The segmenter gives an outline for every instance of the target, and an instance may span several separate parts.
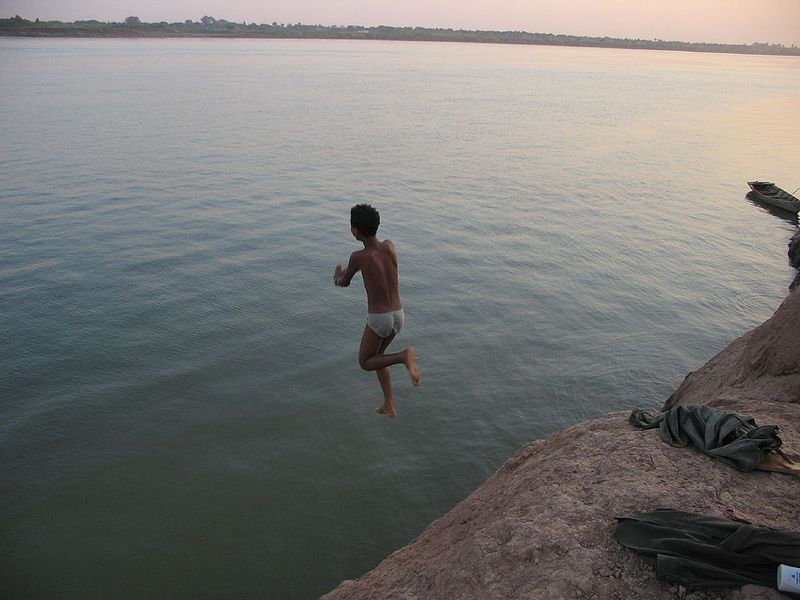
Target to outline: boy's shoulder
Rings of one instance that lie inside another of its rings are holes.
[[[352,266],[359,267],[371,258],[370,254],[367,249],[361,249],[352,252],[350,256],[350,263]]]
[[[377,248],[364,248],[359,250],[353,251],[351,254],[351,258],[368,257],[374,255]],[[380,242],[379,248],[382,250],[387,250],[393,253],[395,252],[395,246],[393,240],[384,240]]]
[[[383,240],[381,244],[384,250],[389,252],[390,254],[394,256],[396,255],[396,251],[394,243],[392,240],[386,239],[387,240]]]
[[[390,240],[383,240],[378,247],[360,249],[353,252],[350,257],[350,261],[351,265],[358,267],[365,265],[371,262],[380,262],[387,253],[392,257],[392,260],[396,260],[396,253],[394,243]]]

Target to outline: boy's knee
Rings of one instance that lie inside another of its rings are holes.
[[[366,364],[368,357],[359,357],[359,360],[358,360],[360,368],[366,371],[370,370],[366,367]]]

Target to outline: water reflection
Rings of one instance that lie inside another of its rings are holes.
[[[759,198],[751,191],[744,196],[748,201],[755,206],[793,225],[798,225],[798,214],[775,206],[758,199]]]

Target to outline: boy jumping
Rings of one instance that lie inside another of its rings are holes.
[[[340,265],[335,268],[334,281],[336,286],[347,287],[356,273],[361,271],[366,290],[368,305],[367,323],[362,336],[359,352],[359,364],[363,370],[375,371],[384,395],[384,404],[375,411],[390,417],[395,417],[397,412],[393,395],[389,367],[401,363],[405,365],[414,386],[420,386],[421,376],[417,367],[415,350],[409,347],[399,353],[383,354],[404,324],[404,314],[399,294],[398,269],[397,257],[393,243],[389,240],[381,241],[375,236],[380,222],[378,211],[368,204],[361,204],[351,208],[351,234],[364,245],[364,249],[352,253],[347,268]]]

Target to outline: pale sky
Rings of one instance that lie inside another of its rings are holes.
[[[17,14],[28,19],[71,21],[89,19],[104,21],[122,21],[128,16],[137,16],[145,22],[198,20],[205,15],[236,22],[321,24],[325,25],[410,26],[497,30],[520,30],[544,33],[674,40],[697,42],[743,43],[766,42],[800,46],[800,0],[458,0],[239,0],[0,0],[0,17],[11,17]]]

